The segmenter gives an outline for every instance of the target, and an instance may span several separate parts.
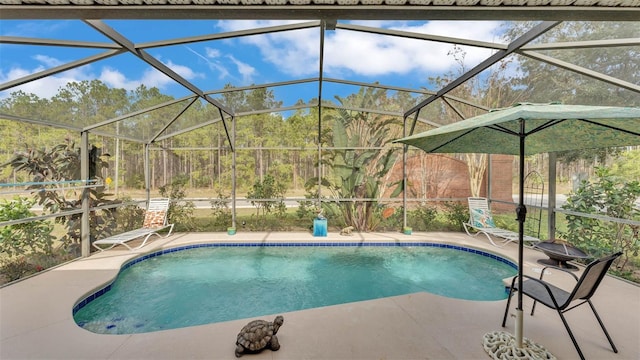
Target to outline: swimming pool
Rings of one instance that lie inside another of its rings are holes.
[[[140,333],[212,323],[425,291],[444,296],[473,300],[501,300],[507,297],[502,279],[516,274],[516,265],[510,261],[490,253],[470,248],[438,243],[344,243],[324,244],[275,243],[271,244],[198,244],[163,250],[134,259],[126,263],[114,281],[76,304],[73,309],[74,319],[78,325],[92,332],[108,334]]]

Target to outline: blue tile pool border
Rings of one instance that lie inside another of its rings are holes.
[[[452,249],[485,256],[500,262],[504,263],[517,270],[518,267],[516,263],[501,256],[488,252],[468,247],[443,243],[419,242],[316,242],[274,242],[272,243],[208,243],[192,244],[159,250],[155,252],[143,255],[128,261],[121,266],[120,272],[140,262],[163,255],[191,249],[215,247],[432,247]],[[81,309],[110,290],[113,283],[117,278],[116,276],[111,282],[96,291],[75,304],[71,313],[74,315]]]

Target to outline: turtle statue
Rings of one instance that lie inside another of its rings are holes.
[[[274,351],[276,351],[281,347],[276,336],[277,332],[284,321],[283,316],[277,316],[273,322],[269,322],[264,320],[256,320],[252,321],[242,328],[237,337],[235,355],[236,357],[240,357],[245,353],[255,353],[259,352],[265,348],[269,348]]]

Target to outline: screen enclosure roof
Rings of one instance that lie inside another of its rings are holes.
[[[323,93],[335,86],[362,86],[409,93],[419,98],[413,107],[397,112],[380,109],[374,111],[408,117],[419,114],[420,110],[433,102],[442,100],[449,105],[454,101],[485,111],[490,109],[452,95],[452,90],[508,57],[515,55],[537,59],[567,71],[575,72],[596,81],[602,81],[640,95],[640,85],[572,64],[570,59],[557,59],[544,54],[548,50],[628,48],[637,53],[640,46],[640,0],[341,0],[0,0],[0,20],[73,20],[83,22],[86,26],[108,40],[99,42],[48,38],[46,34],[36,37],[0,36],[0,45],[44,46],[91,49],[97,52],[74,61],[0,83],[0,91],[10,91],[22,85],[112,57],[124,56],[155,69],[183,87],[186,92],[184,96],[160,105],[96,123],[82,124],[77,130],[111,133],[115,123],[144,117],[147,112],[162,109],[176,115],[167,117],[171,123],[142,138],[128,138],[134,141],[151,142],[200,127],[192,124],[181,127],[179,118],[195,100],[215,108],[220,117],[207,121],[202,126],[239,116],[278,111],[287,111],[318,105],[317,99],[332,98],[331,94]],[[151,53],[151,49],[299,30],[318,29],[318,55],[317,76],[279,79],[271,83],[248,86],[237,89],[250,90],[262,87],[272,89],[283,87],[307,86],[316,90],[316,104],[286,104],[281,107],[240,112],[224,104],[217,95],[224,93],[222,88],[210,89],[186,79]],[[371,35],[441,43],[486,49],[491,53],[444,86],[433,91],[420,88],[404,88],[393,83],[363,82],[354,79],[329,77],[325,73],[325,35],[336,31],[363,33]],[[454,32],[449,36],[393,30],[381,27],[362,25],[360,21],[378,21],[382,20],[421,21],[463,21],[474,20],[509,21],[536,21],[538,25],[533,26],[524,34],[507,42],[492,42],[457,37]],[[113,20],[149,20],[170,22],[174,20],[248,20],[299,20],[280,25],[226,32],[204,34],[146,42],[136,41],[108,23]],[[625,22],[639,28],[632,38],[589,40],[555,44],[538,41],[544,34],[564,21],[606,21]],[[41,120],[7,114],[0,115],[13,120],[36,122]],[[415,116],[418,121],[430,122]]]

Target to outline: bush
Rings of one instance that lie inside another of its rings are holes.
[[[41,252],[49,254],[52,252],[53,240],[51,233],[53,229],[52,225],[43,220],[39,220],[18,224],[3,226],[0,230],[0,252],[12,256],[28,253],[34,253]],[[36,215],[30,210],[36,201],[20,197],[16,197],[10,201],[4,200],[0,205],[0,222],[28,218]]]
[[[564,209],[582,213],[607,216],[613,218],[632,220],[640,220],[640,212],[634,207],[634,203],[640,195],[640,183],[636,181],[623,181],[611,175],[606,168],[596,168],[596,179],[592,182],[583,181],[575,192],[571,193],[562,209]],[[636,225],[598,219],[575,215],[567,214],[567,231],[561,235],[571,243],[594,257],[599,257],[619,250],[623,251],[623,255],[616,265],[621,273],[629,260],[637,256],[640,250],[639,232],[640,228]]]
[[[445,217],[450,224],[458,231],[463,231],[464,229],[462,223],[469,220],[469,211],[467,205],[460,202],[447,202],[444,204],[445,210]]]
[[[297,217],[300,219],[313,219],[317,214],[317,206],[315,205],[317,202],[317,195],[308,190],[305,194],[305,198],[310,200],[304,200],[298,201],[299,206],[296,210]]]
[[[213,224],[212,224],[215,229],[223,230],[230,226],[232,222],[232,215],[231,210],[229,207],[230,201],[228,196],[219,191],[217,199],[214,199],[210,201],[211,206],[213,211]]]
[[[74,254],[65,252],[63,248],[61,248],[47,254],[43,253],[33,253],[24,255],[19,257],[7,258],[0,261],[0,284],[17,280],[47,269],[70,260],[74,258]]]
[[[292,224],[299,222],[294,216],[286,214],[280,215],[273,214],[258,216],[255,214],[251,214],[245,221],[246,224],[244,228],[250,231],[289,231],[293,230]]]
[[[26,151],[16,152],[12,158],[2,166],[9,166],[18,173],[27,173],[34,183],[25,188],[31,191],[34,199],[43,207],[43,213],[56,214],[62,211],[79,210],[82,206],[82,195],[84,191],[65,192],[57,190],[55,184],[47,184],[47,182],[76,181],[80,178],[81,168],[80,164],[81,150],[68,138],[64,143],[56,145],[50,149],[39,149],[28,147]],[[66,231],[60,239],[66,251],[80,253],[82,214],[77,213],[70,215],[56,217],[54,222],[62,224],[66,227]],[[92,238],[98,238],[104,234],[109,235],[114,229],[113,212],[109,210],[101,210],[97,211],[91,211],[89,220]],[[102,169],[108,167],[100,148],[91,145],[89,152],[89,177],[93,180],[101,180],[100,174]],[[112,195],[106,193],[104,185],[88,188],[90,207],[113,204],[112,200],[106,198]]]
[[[160,187],[159,188],[160,195],[171,200],[167,216],[170,223],[176,224],[176,231],[186,230],[189,231],[194,228],[193,217],[195,206],[192,201],[185,201],[186,193],[185,187],[188,182],[188,177],[185,175],[181,175],[172,179],[171,183]]]
[[[286,209],[283,199],[285,195],[286,187],[281,182],[276,181],[274,177],[270,175],[266,175],[262,181],[258,180],[254,183],[253,188],[247,194],[247,199],[251,200],[251,204],[257,208],[256,214],[259,215],[262,208],[262,215],[265,216],[273,211],[279,216],[284,216]],[[264,200],[264,199],[281,199],[276,201]]]
[[[27,261],[27,260],[23,255],[21,257],[3,260],[0,264],[0,272],[4,278],[4,281],[0,281],[0,283],[14,281],[34,273],[41,270],[34,265]]]
[[[118,232],[124,232],[136,229],[140,227],[143,222],[145,211],[146,210],[135,204],[119,207],[114,211],[114,215],[117,226]],[[133,199],[126,197],[122,199],[122,202],[129,202]]]
[[[432,226],[436,219],[438,212],[436,207],[425,204],[421,204],[414,212],[418,219],[422,223],[423,227],[417,227],[417,229],[424,230],[424,231],[428,230]],[[416,227],[412,226],[415,230]]]

